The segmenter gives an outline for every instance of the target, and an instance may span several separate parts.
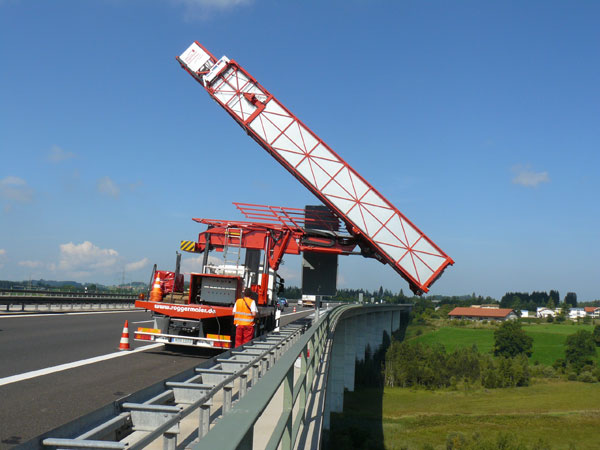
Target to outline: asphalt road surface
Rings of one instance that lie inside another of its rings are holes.
[[[0,449],[11,448],[112,402],[198,365],[215,355],[214,351],[200,349],[172,352],[154,344],[146,349],[147,343],[133,341],[131,331],[150,324],[150,312],[130,312],[58,314],[0,317]],[[136,352],[117,352],[125,319],[129,321],[131,346]],[[291,308],[287,308],[281,320],[282,326],[311,312],[310,310],[301,310],[291,315]],[[107,359],[95,362],[84,361],[90,358],[101,358],[108,354]],[[75,363],[57,371],[53,367]]]

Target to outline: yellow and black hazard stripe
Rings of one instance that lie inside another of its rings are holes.
[[[195,241],[183,240],[182,240],[180,244],[180,248],[182,251],[191,252],[195,252],[196,250],[196,245]]]

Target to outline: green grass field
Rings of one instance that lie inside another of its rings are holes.
[[[424,389],[386,388],[382,391],[373,387],[345,393],[343,415],[332,415],[332,441],[329,448],[402,449],[419,450],[446,449],[449,436],[474,444],[451,447],[466,449],[600,449],[600,437],[598,433],[600,421],[600,385],[596,383],[584,383],[559,379],[536,379],[531,386],[499,389],[470,388],[463,386],[457,390],[446,389],[433,391]],[[445,320],[426,325],[410,325],[406,332],[406,341],[427,344],[442,343],[448,352],[475,344],[482,353],[491,352],[494,344],[494,331],[498,326],[471,323],[465,326],[451,326]],[[582,329],[592,331],[592,325],[546,324],[523,325],[524,330],[533,338],[533,353],[529,362],[550,365],[558,358],[563,358],[566,337]],[[501,445],[502,438],[511,442]]]
[[[466,347],[476,344],[480,352],[485,353],[491,352],[494,344],[494,328],[490,326],[485,328],[458,327],[452,326],[442,326],[437,329],[421,327],[423,335],[417,336],[414,330],[410,330],[411,325],[407,334],[407,341],[413,341],[428,344],[440,343],[444,345],[447,351],[451,352],[458,348]],[[532,364],[536,361],[546,365],[551,365],[557,358],[564,358],[564,350],[566,337],[582,329],[593,331],[593,325],[549,324],[533,324],[522,326],[526,333],[533,337],[533,353],[529,360]],[[596,360],[600,361],[597,353]]]
[[[500,434],[514,436],[513,449],[519,442],[528,448],[575,449],[600,449],[598,430],[600,422],[600,388],[595,384],[553,380],[526,387],[502,389],[463,391],[444,390],[440,391],[414,390],[406,388],[386,388],[381,399],[381,392],[373,388],[345,394],[343,416],[334,416],[331,424],[348,426],[357,434],[363,433],[364,444],[358,448],[410,449],[445,449],[447,436],[452,433],[461,433],[469,440],[477,433],[482,441],[488,441],[488,448],[496,448],[495,443]]]

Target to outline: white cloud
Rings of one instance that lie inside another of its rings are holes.
[[[148,258],[144,258],[136,262],[129,263],[125,265],[125,270],[128,271],[135,271],[140,269],[146,266],[149,262]]]
[[[181,267],[181,272],[187,275],[191,273],[201,273],[202,269],[203,254],[198,255],[200,256],[186,258],[182,258]],[[209,255],[208,260],[208,264],[223,264],[223,260],[220,258],[215,256]]]
[[[234,9],[239,6],[243,6],[252,4],[254,0],[171,0],[171,3],[183,5],[185,9],[185,15],[186,19],[205,18],[214,12],[223,12]]]
[[[548,172],[535,172],[531,170],[527,167],[521,165],[517,165],[512,168],[514,175],[512,182],[519,185],[527,187],[536,187],[540,184],[549,182],[550,180]]]
[[[117,263],[118,259],[118,251],[111,249],[101,249],[88,241],[79,244],[69,243],[60,245],[60,258],[58,268],[65,271],[76,273],[87,273],[91,270],[98,270],[109,269]]]
[[[45,264],[44,263],[40,261],[36,261],[26,260],[27,261],[22,261],[18,262],[18,265],[23,267],[32,268],[36,268],[41,267]]]
[[[68,152],[59,147],[55,145],[50,150],[48,154],[48,160],[55,163],[74,158],[76,154]]]
[[[33,198],[33,190],[28,186],[26,181],[18,177],[12,176],[6,176],[0,180],[0,198],[10,203],[12,202],[19,203],[25,203],[30,202]]]
[[[100,193],[106,194],[115,198],[119,196],[120,191],[118,187],[110,177],[106,176],[98,180],[97,184],[97,188]]]

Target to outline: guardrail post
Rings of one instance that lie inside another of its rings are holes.
[[[173,433],[169,433],[165,432],[163,436],[163,450],[176,450],[177,436],[177,434]]]
[[[253,387],[256,383],[257,382],[260,375],[260,365],[261,365],[260,361],[257,361],[252,364],[252,377],[251,386]]]
[[[124,403],[122,408],[130,411],[134,429],[141,431],[152,431],[161,425],[166,423],[179,415],[179,407],[171,406],[146,404]],[[163,448],[166,450],[176,450],[177,435],[180,431],[179,422],[176,422],[173,426],[163,432]]]
[[[223,415],[231,410],[232,400],[232,390],[233,386],[224,386],[223,389]]]
[[[209,430],[210,424],[210,409],[212,401],[203,404],[200,406],[199,415],[199,426],[198,433],[200,439],[207,434]]]
[[[261,363],[259,377],[261,377],[265,375],[268,369],[268,359],[269,359],[268,355],[266,355],[261,358]]]
[[[247,389],[248,376],[247,372],[245,372],[240,375],[239,399],[243,398],[242,397],[246,395]]]

